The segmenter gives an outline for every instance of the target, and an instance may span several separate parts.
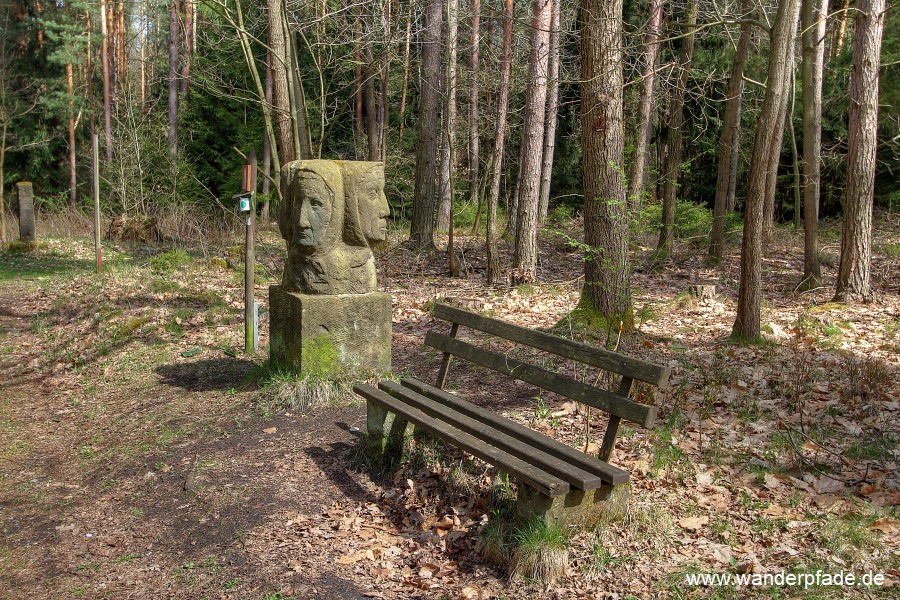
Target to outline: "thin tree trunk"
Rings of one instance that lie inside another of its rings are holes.
[[[411,30],[414,1],[410,0],[409,5],[409,10],[407,15],[406,28],[403,69],[403,82],[400,107],[399,112],[399,145],[402,151],[403,145],[403,138],[405,122],[405,115],[409,75]]]
[[[782,103],[778,115],[778,122],[774,134],[772,151],[769,157],[770,164],[768,170],[762,223],[763,235],[763,241],[767,243],[773,239],[775,214],[775,200],[777,189],[777,179],[786,124],[789,98],[790,94],[786,92],[783,97]],[[785,60],[785,79],[791,87],[794,79],[794,68],[795,48],[792,46]]]
[[[839,23],[836,33],[832,40],[832,45],[830,54],[830,58],[833,59],[841,54],[843,48],[846,32],[846,23],[849,16],[850,0],[844,0],[842,10],[839,16],[838,15]]]
[[[6,215],[4,189],[2,184],[5,180],[4,175],[5,153],[6,149],[7,122],[4,118],[2,125],[2,131],[0,131],[0,248],[4,248],[8,242],[6,232]]]
[[[545,117],[544,141],[542,155],[538,212],[538,226],[543,224],[548,213],[552,172],[553,167],[558,108],[560,41],[560,22],[561,0],[552,0],[552,6],[549,45],[548,76],[548,86]]]
[[[732,210],[737,169],[738,148],[740,140],[741,110],[743,87],[743,73],[749,51],[751,27],[751,23],[743,23],[735,54],[728,90],[719,147],[718,166],[713,224],[709,251],[709,255],[722,261],[725,246],[724,235],[726,213],[729,209],[729,200]],[[741,8],[741,18],[746,19],[752,18],[753,0],[743,0]]]
[[[270,190],[271,162],[271,147],[269,136],[264,134],[263,137],[263,176],[261,192],[264,197],[264,202],[261,211],[261,220],[263,224],[267,224],[269,220],[270,206],[270,200],[269,196]],[[273,81],[271,65],[272,64],[271,53],[267,51],[265,90],[264,102],[271,110],[273,95]]]
[[[147,109],[147,80],[146,57],[146,42],[147,38],[146,31],[146,18],[144,12],[144,3],[139,1],[139,65],[140,73],[139,90],[141,110],[143,114]]]
[[[517,207],[517,221],[513,267],[513,280],[517,283],[533,282],[536,276],[537,250],[537,216],[538,210],[548,82],[549,35],[552,12],[552,0],[534,0],[532,8],[531,49],[529,60],[529,77],[526,89],[526,101],[521,151]]]
[[[85,10],[86,26],[86,52],[85,77],[88,99],[87,103],[89,118],[90,135],[93,136],[96,131],[95,114],[93,94],[93,88],[94,64],[92,54],[92,23],[90,17],[90,10]]]
[[[366,66],[364,71],[365,77],[365,107],[366,127],[368,143],[368,161],[380,161],[381,144],[380,139],[381,130],[379,123],[380,110],[376,103],[375,82],[376,66],[373,49],[375,33],[374,15],[370,13],[368,23],[368,30],[366,34],[364,51]]]
[[[181,93],[186,101],[189,89],[194,27],[194,0],[184,0],[185,25],[184,32],[184,53],[182,62],[181,83]]]
[[[168,102],[168,141],[170,154],[174,157],[177,153],[178,105],[178,68],[179,16],[178,0],[170,0],[169,43]]]
[[[510,86],[512,28],[514,0],[503,0],[503,39],[500,66],[500,79],[497,103],[497,120],[492,151],[488,163],[488,171],[490,178],[490,184],[486,228],[487,275],[488,283],[493,284],[499,280],[501,271],[497,241],[497,217],[505,144]]]
[[[775,145],[781,112],[787,93],[789,70],[785,67],[792,62],[789,55],[793,52],[799,8],[799,0],[784,0],[779,6],[771,35],[767,84],[761,112],[758,121],[751,161],[745,210],[741,258],[741,268],[736,321],[733,326],[733,335],[739,339],[756,340],[760,337],[762,234],[763,206],[767,189],[768,174],[771,167],[770,156],[779,150]]]
[[[626,192],[623,174],[624,150],[622,94],[622,0],[581,0],[581,119],[585,204],[584,209],[586,253],[585,258],[585,280],[581,304],[598,312],[607,320],[608,329],[617,328],[621,321],[626,331],[633,327],[628,238]]]
[[[411,225],[410,240],[412,247],[419,250],[434,250],[434,221],[439,174],[438,157],[438,135],[440,123],[440,60],[441,28],[443,13],[441,0],[428,0],[425,9],[425,24],[422,40],[422,81],[420,99],[413,212]]]
[[[489,58],[492,56],[493,48],[494,26],[494,4],[493,0],[487,0],[489,7],[487,31],[486,54]],[[488,85],[487,88],[485,98],[485,110],[487,114],[493,114],[493,86]]]
[[[269,42],[272,58],[273,90],[273,105],[278,142],[278,152],[282,165],[300,159],[294,145],[294,131],[292,123],[291,87],[288,73],[292,62],[289,55],[285,33],[284,17],[282,0],[266,0],[267,10]]]
[[[362,54],[361,48],[362,40],[362,5],[358,4],[356,8],[354,26],[354,66],[355,88],[355,145],[357,158],[360,159],[362,155],[361,150],[364,138],[363,119],[364,104],[363,95]]]
[[[877,141],[879,69],[885,14],[885,0],[858,0],[853,39],[848,138],[847,183],[842,232],[840,262],[835,299],[839,301],[869,300],[873,297],[870,285],[870,271],[873,203]]]
[[[672,95],[669,111],[667,160],[663,168],[664,181],[662,221],[657,249],[667,253],[671,252],[674,239],[673,230],[674,226],[679,182],[683,149],[684,102],[694,50],[695,28],[697,13],[697,0],[689,0],[686,9],[686,26],[689,32],[681,40],[678,60],[680,72],[676,87]]]
[[[127,79],[126,68],[127,63],[126,50],[125,17],[124,0],[117,0],[117,13],[116,17],[117,27],[117,75],[119,90],[124,100],[125,87]]]
[[[793,191],[794,193],[794,208],[793,221],[795,229],[799,230],[801,226],[801,219],[800,214],[802,207],[801,182],[800,171],[800,159],[797,145],[795,128],[793,123],[796,101],[796,90],[797,86],[796,77],[792,74],[791,108],[787,118],[788,128],[791,140],[792,156]]]
[[[652,118],[656,77],[655,74],[659,57],[659,38],[663,17],[663,0],[649,0],[649,13],[648,28],[644,38],[645,51],[644,70],[641,81],[640,98],[636,123],[637,133],[629,183],[628,198],[633,210],[639,208],[642,203],[649,144],[653,126]]]
[[[456,70],[457,56],[458,17],[458,0],[446,0],[447,12],[447,54],[444,87],[444,110],[446,115],[443,121],[441,155],[441,176],[439,201],[436,227],[438,231],[448,231],[451,215],[451,206],[452,202],[450,181],[455,175],[456,165],[451,163],[450,150],[451,145],[455,145],[456,131],[456,115],[457,105],[456,101],[457,85]]]
[[[115,17],[115,0],[109,0],[105,14],[107,30],[109,38],[108,49],[109,70],[110,76],[111,100],[114,108],[117,110],[117,91],[119,88],[118,80],[117,57],[117,47],[118,41],[117,36],[118,30]]]
[[[380,161],[384,162],[386,159],[389,124],[389,81],[391,37],[391,23],[392,9],[391,0],[387,0],[384,12],[384,21],[385,25],[384,42],[381,57],[381,70],[380,75],[381,81],[380,114],[379,120],[381,129],[380,134]]]
[[[478,79],[480,67],[480,0],[471,0],[471,49],[470,53],[471,71],[471,81],[469,99],[469,141],[468,156],[469,202],[477,205],[475,221],[477,221],[480,213],[479,190],[480,167],[479,124],[478,102],[479,98],[479,84]]]
[[[801,18],[803,64],[802,65],[803,145],[803,193],[804,229],[804,269],[803,280],[809,289],[817,287],[821,280],[821,272],[818,242],[818,213],[821,179],[821,148],[822,100],[826,23],[828,0],[803,0]]]
[[[72,62],[68,62],[66,66],[68,105],[69,165],[69,195],[70,205],[74,208],[77,203],[77,176],[75,126],[76,128],[74,109],[74,86],[73,67]],[[2,185],[2,180],[0,180],[0,185]]]
[[[110,69],[109,66],[109,39],[106,15],[107,11],[106,0],[100,0],[101,42],[101,54],[100,58],[103,83],[104,130],[105,146],[105,152],[107,164],[112,163],[112,150],[111,103]]]

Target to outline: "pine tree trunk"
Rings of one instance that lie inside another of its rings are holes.
[[[544,136],[540,182],[538,217],[538,228],[544,223],[549,209],[550,190],[554,156],[558,108],[560,45],[560,22],[561,0],[552,0],[552,7],[549,46],[548,75],[548,86],[545,117]]]
[[[885,14],[885,0],[858,0],[853,39],[848,136],[847,183],[842,232],[840,264],[835,299],[839,301],[869,300],[873,297],[870,285],[870,271],[873,203],[877,141],[879,69]]]
[[[410,242],[413,248],[420,250],[434,250],[434,220],[436,204],[437,184],[439,178],[438,153],[438,134],[440,126],[440,62],[441,26],[443,18],[442,2],[438,0],[427,0],[425,11],[425,25],[422,37],[422,81],[420,98],[413,212],[410,236]]]
[[[648,148],[653,126],[652,120],[655,85],[655,71],[657,67],[659,56],[659,38],[663,17],[663,0],[649,0],[649,19],[644,40],[645,50],[645,58],[644,71],[641,82],[640,98],[636,123],[637,132],[629,185],[628,198],[633,210],[639,208],[642,203],[648,155]]]
[[[840,55],[843,48],[846,32],[846,23],[849,16],[850,0],[844,0],[842,9],[838,17],[839,23],[836,32],[832,39],[830,58],[833,59]]]
[[[818,286],[821,280],[821,272],[818,242],[818,212],[821,178],[822,87],[823,81],[826,23],[828,0],[802,0],[801,24],[803,61],[802,65],[803,149],[804,269],[803,278],[806,286],[811,289]]]
[[[168,142],[170,154],[174,157],[177,153],[178,107],[178,71],[179,13],[178,0],[170,0],[169,21],[168,56],[169,63],[168,68]]]
[[[517,207],[517,222],[513,263],[513,282],[518,283],[533,282],[536,276],[537,250],[537,216],[538,210],[548,81],[549,35],[552,12],[552,0],[534,0],[532,7],[531,49],[529,59],[529,77],[526,89],[526,100],[520,160]]]
[[[783,109],[788,91],[790,70],[786,66],[792,63],[790,56],[794,48],[800,0],[784,0],[779,6],[771,34],[767,86],[757,126],[749,173],[748,190],[745,209],[741,259],[741,268],[736,321],[733,326],[733,336],[740,339],[757,340],[760,334],[761,278],[763,219],[763,206],[767,189],[767,181],[771,163],[770,157],[781,147],[775,145],[779,123],[784,124],[778,113]]]
[[[719,143],[718,167],[714,207],[714,215],[709,254],[719,260],[723,258],[725,244],[724,240],[725,218],[730,199],[732,207],[737,169],[737,151],[740,140],[741,109],[743,89],[743,73],[749,49],[751,28],[750,23],[742,23],[730,78],[721,135]],[[752,18],[751,12],[753,8],[752,0],[743,0],[741,8],[741,17],[745,19]]]
[[[581,117],[585,202],[584,212],[586,253],[585,258],[585,280],[581,305],[599,312],[612,328],[622,322],[626,330],[633,327],[628,240],[626,193],[623,173],[624,151],[622,92],[623,86],[622,59],[622,0],[581,0]]]
[[[101,53],[100,58],[103,83],[104,130],[106,160],[108,164],[112,162],[112,150],[111,103],[111,96],[109,52],[109,39],[106,15],[107,11],[106,0],[100,0],[100,11],[101,33],[102,37],[101,44]]]
[[[683,145],[684,103],[694,49],[694,34],[697,15],[697,0],[689,0],[686,9],[686,35],[680,41],[678,64],[680,71],[676,87],[672,94],[669,111],[667,160],[662,169],[664,176],[663,209],[659,240],[657,249],[670,254],[674,239],[673,232],[677,199],[680,194],[678,182],[680,178]]]
[[[144,3],[139,1],[139,66],[140,72],[139,91],[141,110],[143,114],[147,109],[147,93],[146,42],[147,37],[146,32],[146,18],[144,12]]]
[[[405,117],[406,105],[409,77],[411,29],[414,2],[410,0],[406,24],[406,31],[404,52],[403,73],[403,81],[399,114],[399,130],[398,134],[399,140],[399,145],[402,152],[403,146],[403,138],[405,123]]]
[[[457,58],[458,18],[458,0],[447,0],[447,46],[446,73],[444,83],[444,110],[447,114],[443,120],[441,154],[441,171],[440,192],[436,226],[438,231],[447,231],[449,227],[451,207],[452,202],[450,181],[455,175],[456,164],[451,164],[450,147],[455,144],[456,132],[456,118],[457,104],[456,100],[457,86],[456,68]]]
[[[500,79],[497,103],[497,118],[493,146],[488,164],[488,173],[490,177],[490,187],[486,225],[487,280],[490,285],[499,281],[501,270],[497,242],[497,216],[506,134],[510,81],[513,13],[514,5],[513,0],[503,0],[503,41],[500,65]]]
[[[77,203],[77,174],[76,151],[75,128],[74,99],[74,87],[73,64],[69,61],[66,65],[68,104],[68,134],[69,146],[68,150],[69,166],[69,195],[70,205],[74,208]]]
[[[126,50],[125,17],[124,0],[118,0],[116,20],[117,26],[117,62],[118,84],[120,92],[124,101],[124,95],[126,83]]]

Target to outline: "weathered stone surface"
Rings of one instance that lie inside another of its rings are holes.
[[[330,378],[359,368],[373,372],[389,372],[391,367],[391,297],[383,292],[332,295],[304,294],[289,291],[282,286],[269,286],[270,319],[270,359],[274,364],[298,373]]]
[[[613,521],[623,518],[627,509],[627,504],[630,493],[630,484],[622,484],[615,486],[604,485],[596,490],[587,491],[575,489],[565,495],[551,498],[523,484],[518,487],[516,507],[517,516],[523,519],[539,518],[551,523],[591,528],[602,519]]]
[[[35,219],[34,208],[33,187],[30,182],[21,182],[16,184],[18,200],[19,232],[19,237],[22,242],[33,242],[35,238]]]
[[[366,294],[376,290],[376,273],[371,244],[385,240],[389,207],[383,191],[384,183],[383,163],[343,162],[324,160],[306,160],[288,163],[282,170],[282,188],[285,199],[278,212],[278,222],[281,233],[287,243],[288,256],[282,282],[286,290],[309,294]]]

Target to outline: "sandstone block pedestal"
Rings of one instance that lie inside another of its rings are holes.
[[[391,371],[391,299],[389,294],[378,292],[359,294],[312,295],[286,291],[283,286],[275,285],[269,287],[270,327],[270,359],[273,365],[298,373],[321,377],[329,377],[359,370],[381,373]]]

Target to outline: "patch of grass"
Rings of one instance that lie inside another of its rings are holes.
[[[898,457],[898,447],[900,447],[900,436],[893,435],[889,432],[879,432],[869,436],[863,441],[852,443],[845,451],[844,455],[851,459],[864,460],[896,460]]]
[[[887,257],[892,258],[900,258],[900,243],[890,243],[886,244],[882,244],[876,247],[878,250]]]
[[[515,578],[519,577],[548,584],[565,575],[569,563],[568,536],[562,525],[548,523],[542,519],[533,519],[516,528],[512,536],[515,547],[512,553],[510,568],[510,577]]]
[[[843,515],[829,515],[817,533],[822,545],[835,555],[852,564],[866,560],[873,550],[880,546],[880,542],[875,534],[866,528],[879,516],[874,512],[867,514],[856,512]]]
[[[94,267],[93,261],[76,259],[60,256],[55,253],[49,255],[29,254],[13,251],[12,247],[7,252],[0,254],[0,280],[27,279],[84,273]]]
[[[683,451],[673,443],[672,427],[663,427],[655,432],[653,439],[653,460],[651,466],[654,477],[658,477],[661,470],[671,465],[679,463],[683,458]]]
[[[192,260],[189,254],[183,250],[179,249],[174,249],[156,255],[150,258],[149,263],[151,270],[157,273],[168,273],[188,266]]]

